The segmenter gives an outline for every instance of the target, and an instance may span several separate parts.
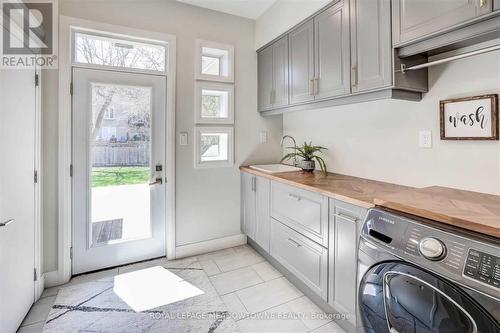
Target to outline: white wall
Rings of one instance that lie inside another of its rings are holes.
[[[500,92],[500,51],[438,66],[429,70],[429,91],[420,102],[414,102],[387,100],[335,107],[320,110],[291,113],[283,116],[284,133],[295,137],[298,142],[309,141],[327,147],[326,161],[330,171],[339,173],[418,187],[438,185],[496,194],[500,194],[500,141],[440,141],[439,136],[439,101],[444,99]],[[418,131],[422,129],[432,129],[433,149],[418,148]]]
[[[186,146],[176,146],[176,237],[178,246],[233,235],[240,233],[239,165],[254,162],[274,162],[282,155],[279,143],[282,131],[282,117],[263,118],[257,114],[257,84],[254,21],[183,4],[170,0],[126,1],[113,0],[105,1],[87,1],[65,0],[60,2],[60,14],[117,25],[177,35],[176,132],[188,131],[190,144]],[[194,62],[196,37],[235,45],[235,163],[233,168],[205,169],[194,169],[193,143],[194,110]],[[53,234],[56,221],[54,216],[46,216],[45,228],[46,253],[50,254],[45,261],[47,270],[54,268],[57,258],[52,258],[56,245]],[[52,78],[46,90],[51,99],[57,100],[57,79]],[[57,147],[53,145],[53,140],[47,140],[44,149],[47,156],[55,156]],[[263,145],[259,143],[259,131],[266,131],[270,134],[268,143]],[[44,122],[46,135],[56,130],[57,123]],[[51,211],[56,207],[56,198],[52,197],[50,201],[45,203],[45,209]],[[57,180],[52,175],[45,180],[52,186]],[[48,112],[55,112],[50,106]]]
[[[256,20],[255,33],[255,38],[256,50],[294,26],[320,9],[333,0],[277,0],[273,5]]]

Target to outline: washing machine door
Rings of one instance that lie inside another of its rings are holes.
[[[360,281],[359,290],[359,313],[364,332],[375,333],[429,333],[433,332],[448,333],[500,333],[500,325],[481,305],[460,289],[461,287],[408,263],[400,262],[384,262],[376,265],[369,269]]]

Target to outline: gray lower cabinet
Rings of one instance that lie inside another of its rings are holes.
[[[279,221],[321,245],[328,248],[328,198],[317,193],[310,192],[302,189],[277,182],[272,182],[271,185],[270,211],[271,217]]]
[[[259,52],[258,57],[258,105],[259,111],[264,111],[285,106],[289,104],[289,97],[288,88],[289,84],[288,47],[288,36],[285,36],[266,48]]]
[[[362,226],[366,213],[366,209],[338,200],[330,199],[330,231],[329,266],[329,292],[328,303],[336,309],[349,314],[349,321],[355,325],[356,302],[357,258],[359,232]]]
[[[289,73],[290,77],[289,82],[290,100],[290,104],[294,104],[306,102],[314,100],[314,20],[311,19],[289,33]]]
[[[408,42],[454,26],[491,12],[493,7],[492,0],[462,0],[446,1],[424,0],[392,0],[393,42],[394,45],[403,44]]]
[[[241,173],[241,209],[242,221],[241,226],[244,234],[253,239],[255,239],[256,221],[256,208],[255,204],[256,200],[255,189],[255,176],[249,173]]]
[[[327,300],[328,258],[328,250],[290,228],[275,220],[271,220],[271,241],[270,254],[279,262],[312,290],[319,295],[325,300]]]
[[[266,251],[269,252],[270,240],[270,203],[270,180],[265,178],[255,176],[255,197],[256,225],[255,236],[254,240]]]
[[[350,0],[351,32],[351,73],[352,92],[359,92],[391,86],[393,82],[392,75],[391,13],[390,0]]]
[[[242,229],[244,233],[262,247],[264,250],[269,251],[270,223],[269,204],[270,180],[247,173],[241,173],[242,211]]]
[[[315,58],[315,72],[313,90],[315,99],[322,99],[345,95],[351,93],[350,84],[350,71],[349,10],[349,6],[344,4],[344,0],[341,0],[314,18]]]

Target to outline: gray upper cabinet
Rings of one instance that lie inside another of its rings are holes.
[[[258,54],[258,99],[259,111],[264,111],[288,105],[288,72],[289,68],[288,63],[288,35],[277,41],[273,44],[260,51]]]
[[[351,30],[351,58],[352,74],[351,78],[352,86],[352,92],[360,92],[375,89],[392,85],[392,66],[391,43],[391,11],[390,0],[350,0]]]
[[[500,0],[494,0],[494,10],[500,10]]]
[[[289,55],[288,50],[289,46],[288,41],[288,36],[285,36],[273,44],[273,95],[272,97],[273,107],[280,107],[285,106],[289,104],[289,95],[288,91],[289,81],[289,70],[288,59]]]
[[[289,50],[290,54],[289,56],[290,66],[289,70],[290,76],[290,103],[295,104],[310,101],[314,99],[313,87],[314,85],[314,21],[310,20],[289,33]]]
[[[446,29],[488,13],[492,11],[492,0],[460,0],[446,1],[424,0],[393,0],[393,43],[396,45],[405,43]]]
[[[344,1],[339,1],[332,7],[326,10],[314,18],[315,58],[315,73],[313,90],[316,99],[330,98],[331,97],[345,95],[350,93],[350,56],[349,43],[349,5],[344,5]]]
[[[273,45],[271,45],[262,50],[258,54],[258,105],[259,111],[263,111],[272,109],[273,105],[272,97],[273,93]]]

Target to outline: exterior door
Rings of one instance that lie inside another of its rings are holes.
[[[165,204],[166,190],[164,182],[165,150],[165,132],[166,78],[162,76],[76,68],[73,71],[73,209],[73,274],[95,270],[158,257],[165,255]]]
[[[36,114],[35,69],[20,69],[18,70],[0,70],[0,77],[0,332],[15,332],[34,301],[34,261],[35,193],[34,175],[35,159],[35,118]]]

